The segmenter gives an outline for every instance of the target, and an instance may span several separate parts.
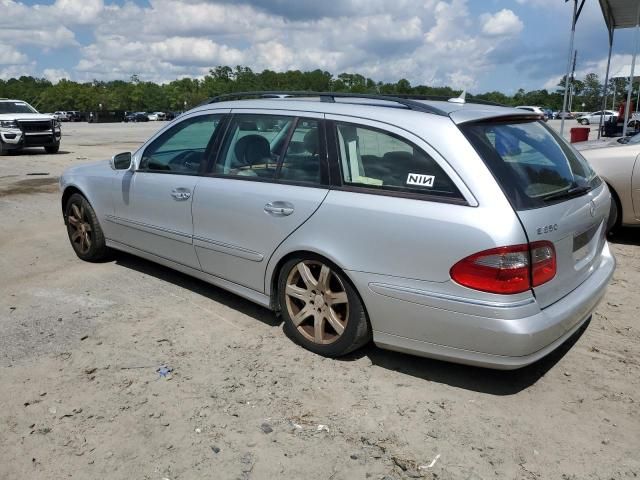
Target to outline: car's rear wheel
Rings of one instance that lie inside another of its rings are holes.
[[[106,246],[104,235],[94,210],[86,199],[81,195],[77,193],[71,196],[67,202],[65,209],[65,219],[69,238],[71,245],[78,257],[83,260],[92,262],[102,260],[107,256],[108,250]]]
[[[607,235],[614,235],[621,225],[622,221],[622,213],[620,205],[617,196],[609,186],[611,193],[611,199],[610,212],[608,221],[607,226]]]
[[[60,145],[52,145],[52,146],[48,146],[44,147],[47,154],[54,154],[58,153]]]
[[[320,257],[309,256],[294,258],[285,263],[280,272],[278,284],[278,292],[281,309],[287,331],[296,341],[309,350],[327,357],[337,357],[348,353],[360,347],[369,341],[371,336],[369,325],[363,305],[355,289],[343,273],[334,265]]]

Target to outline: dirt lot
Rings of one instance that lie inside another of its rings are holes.
[[[57,180],[64,167],[135,148],[162,123],[128,125],[64,124],[63,153],[52,155],[36,152],[0,158],[0,407],[0,479],[281,479],[388,479],[411,478],[448,479],[628,479],[640,476],[640,231],[626,231],[611,245],[620,264],[607,294],[587,328],[559,351],[529,368],[513,372],[494,372],[387,352],[371,346],[341,361],[324,359],[299,348],[283,335],[281,322],[268,311],[207,284],[125,254],[116,254],[111,261],[93,265],[78,260],[69,246],[61,218]],[[174,370],[163,377],[157,371],[163,364]]]

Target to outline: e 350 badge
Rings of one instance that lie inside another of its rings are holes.
[[[424,187],[433,187],[434,182],[435,178],[433,175],[427,175],[421,174],[409,173],[406,182],[407,185],[412,185]]]

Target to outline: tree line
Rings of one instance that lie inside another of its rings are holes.
[[[163,84],[142,81],[138,75],[132,75],[129,80],[99,81],[81,83],[65,79],[55,83],[43,78],[27,76],[5,80],[0,79],[0,97],[19,99],[26,101],[42,112],[74,110],[84,111],[111,110],[144,111],[182,111],[193,107],[214,96],[234,92],[265,90],[328,91],[358,93],[393,94],[410,94],[449,97],[457,96],[462,92],[446,86],[441,87],[421,85],[413,86],[407,79],[401,79],[394,83],[376,81],[356,73],[342,73],[336,76],[321,70],[306,71],[292,70],[281,72],[267,70],[257,73],[247,66],[217,66],[202,78],[182,78]],[[520,89],[512,96],[498,91],[492,91],[467,97],[507,105],[535,105],[557,110],[563,108],[564,78],[553,92],[545,89],[528,91]],[[597,74],[589,73],[582,79],[572,79],[572,110],[600,110],[603,86]],[[609,91],[617,90],[619,99],[629,82],[621,78],[610,82]]]

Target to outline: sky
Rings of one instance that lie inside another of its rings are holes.
[[[393,82],[405,77],[413,85],[450,86],[476,93],[497,90],[511,94],[520,89],[554,88],[566,70],[573,1],[551,0],[136,0],[0,0],[0,79],[26,75],[44,77],[54,82],[64,78],[80,81],[128,79],[135,74],[143,81],[165,82],[184,77],[203,77],[214,65],[247,66],[255,70],[321,69],[334,73],[360,73],[375,80]],[[604,77],[608,47],[607,33],[598,0],[587,0],[577,27],[576,46],[578,51],[577,76],[594,71]],[[635,42],[634,30],[616,31],[612,69],[614,73],[630,62]]]

